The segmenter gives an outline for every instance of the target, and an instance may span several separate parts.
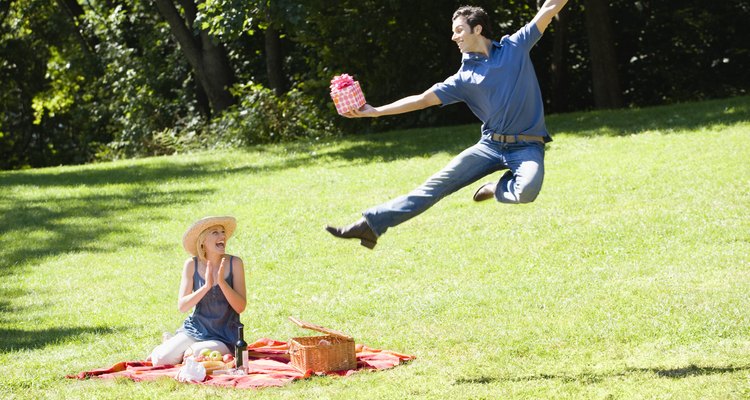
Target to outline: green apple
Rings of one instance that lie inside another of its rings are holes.
[[[210,353],[211,355],[212,350],[208,348],[205,348],[201,350],[199,354],[200,356],[209,357]]]
[[[208,356],[210,360],[215,361],[222,361],[223,355],[218,351],[212,351],[209,356]]]

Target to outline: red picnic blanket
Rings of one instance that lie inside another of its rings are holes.
[[[208,375],[204,381],[198,384],[226,387],[245,388],[255,388],[271,386],[281,386],[298,379],[304,379],[313,374],[310,370],[303,374],[291,365],[287,351],[289,347],[288,343],[265,338],[262,338],[248,346],[249,359],[247,375]],[[114,364],[110,367],[81,372],[67,377],[73,379],[102,378],[112,378],[123,377],[136,381],[146,381],[166,377],[175,378],[182,365],[174,365],[152,366],[151,361],[125,361]],[[375,349],[360,345],[356,345],[357,368],[352,370],[330,372],[326,375],[348,376],[359,370],[366,369],[377,370],[391,368],[401,363],[415,359],[414,356],[402,354],[392,351]]]

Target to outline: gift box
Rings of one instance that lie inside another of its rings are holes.
[[[359,82],[355,81],[350,75],[344,74],[335,76],[331,81],[330,92],[338,113],[342,115],[352,110],[356,110],[363,106],[366,102],[364,95],[360,87]]]
[[[355,369],[357,364],[355,345],[353,338],[341,332],[289,317],[292,322],[303,328],[325,333],[325,336],[295,337],[290,340],[289,351],[291,363],[296,369],[304,373],[311,371],[315,373],[324,373],[332,371],[348,370]]]

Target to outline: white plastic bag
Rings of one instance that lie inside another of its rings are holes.
[[[180,369],[177,374],[176,379],[181,382],[186,382],[190,381],[195,382],[204,382],[206,375],[206,370],[202,364],[196,361],[191,357],[187,358],[185,363]]]

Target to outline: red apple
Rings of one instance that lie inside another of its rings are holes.
[[[225,363],[229,363],[233,361],[234,360],[234,356],[231,354],[225,354],[223,357],[223,362]]]

